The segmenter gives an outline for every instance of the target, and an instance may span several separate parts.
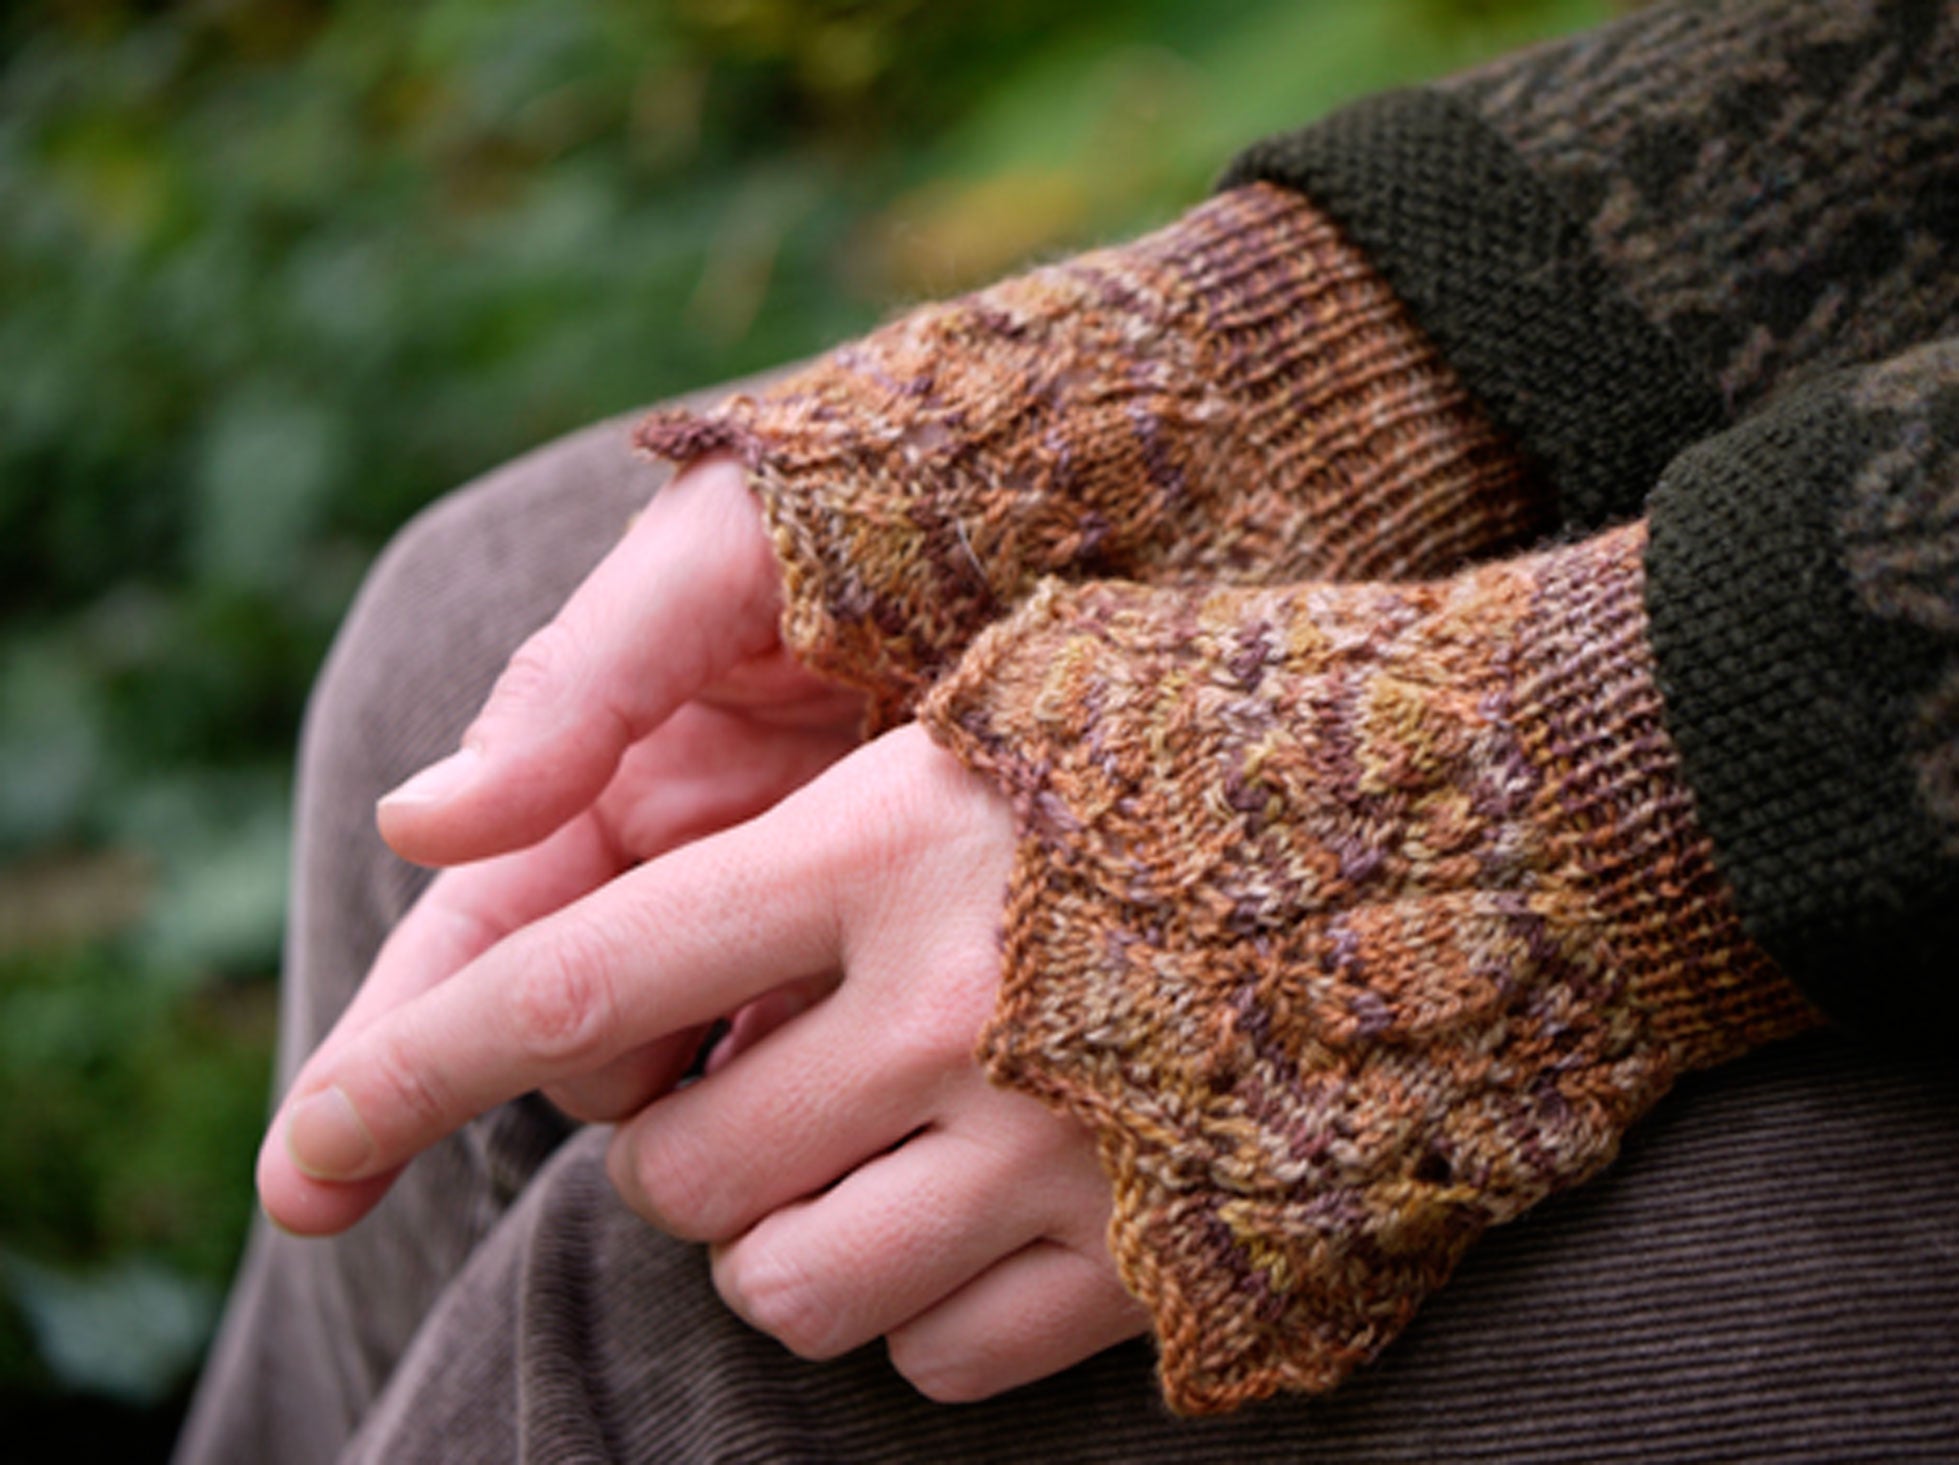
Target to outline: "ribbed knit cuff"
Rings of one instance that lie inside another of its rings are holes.
[[[1284,188],[1255,183],[1222,194],[1129,250],[1172,282],[1205,342],[1203,368],[1216,374],[1237,408],[1218,448],[1233,468],[1263,478],[1235,486],[1233,521],[1220,527],[1231,574],[1213,574],[1208,563],[1187,566],[1215,583],[1277,584],[1304,579],[1406,578],[1447,572],[1476,558],[1523,544],[1548,526],[1549,493],[1526,479],[1516,447],[1496,431],[1371,261],[1329,217]],[[1289,537],[1258,540],[1267,525],[1284,527]]]
[[[1309,128],[1262,141],[1240,155],[1223,176],[1221,189],[1262,180],[1301,190],[1355,239],[1488,413],[1521,447],[1544,482],[1557,486],[1559,518],[1566,528],[1590,528],[1638,515],[1647,492],[1669,460],[1686,445],[1724,425],[1726,409],[1708,375],[1634,305],[1596,257],[1588,237],[1556,191],[1471,106],[1433,89],[1388,93],[1351,105]]]
[[[1641,594],[1642,525],[1438,582],[1202,591],[1050,584],[979,642],[920,712],[937,738],[1013,800],[1022,839],[1008,896],[1000,1004],[980,1048],[991,1076],[1077,1116],[1096,1131],[1116,1197],[1110,1249],[1155,1323],[1167,1400],[1181,1411],[1223,1410],[1279,1389],[1328,1390],[1394,1338],[1482,1230],[1595,1173],[1678,1074],[1815,1024],[1817,1014],[1746,939],[1696,826],[1652,683]]]
[[[1608,533],[1589,547],[1541,557],[1534,614],[1519,639],[1517,697],[1540,732],[1534,755],[1544,769],[1566,858],[1578,872],[1588,903],[1653,1037],[1683,1070],[1711,1067],[1822,1019],[1745,930],[1699,817],[1668,722],[1654,663],[1644,602],[1646,528],[1637,524]]]
[[[1128,246],[1091,252],[949,303],[925,306],[755,397],[736,397],[712,414],[656,413],[638,432],[645,450],[679,460],[720,448],[739,453],[765,506],[786,578],[785,641],[809,666],[872,692],[880,723],[898,719],[983,627],[1017,602],[1041,576],[1125,577],[1153,583],[1280,581],[1310,575],[1421,573],[1517,542],[1541,528],[1542,503],[1524,482],[1518,461],[1361,253],[1302,198],[1257,184],[1214,198],[1168,228]]]

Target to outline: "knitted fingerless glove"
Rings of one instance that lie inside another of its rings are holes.
[[[709,415],[662,411],[643,422],[637,441],[653,454],[682,461],[721,448],[739,453],[764,504],[786,577],[785,642],[807,666],[873,693],[875,724],[896,722],[981,629],[1019,601],[1041,576],[1234,583],[1431,573],[1541,531],[1549,511],[1510,444],[1491,425],[1362,254],[1298,193],[1261,183],[1218,195],[1156,235],[1053,265],[966,298],[927,306],[825,357],[757,397],[738,396]]]
[[[1813,1010],[1742,933],[1682,782],[1645,640],[1641,525],[1441,582],[1200,591],[1051,583],[980,641],[921,711],[938,738],[1012,797],[1022,836],[1008,901],[1001,1002],[981,1046],[992,1077],[1079,1116],[1096,1131],[1117,1198],[1110,1243],[1126,1283],[1153,1313],[1167,1398],[1180,1411],[1220,1410],[1280,1389],[1327,1390],[1389,1342],[1480,1233],[1609,1163],[1624,1131],[1684,1072],[1813,1024]]]

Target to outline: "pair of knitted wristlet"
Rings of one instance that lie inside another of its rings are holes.
[[[1110,1241],[1125,1280],[1153,1313],[1169,1402],[1190,1412],[1222,1408],[1283,1388],[1327,1389],[1392,1339],[1482,1229],[1595,1172],[1676,1075],[1813,1023],[1813,1011],[1741,932],[1668,739],[1645,631],[1642,525],[1504,560],[1549,526],[1548,497],[1359,252],[1301,196],[1261,183],[1220,194],[1165,231],[915,313],[708,417],[655,414],[639,440],[662,457],[733,449],[763,501],[785,573],[785,641],[810,667],[870,691],[880,725],[912,715],[1014,801],[1021,839],[1008,897],[1002,999],[981,1046],[991,1076],[1076,1114],[1096,1131],[1117,1200]]]

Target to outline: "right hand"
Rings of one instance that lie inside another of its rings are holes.
[[[676,474],[550,623],[517,649],[455,754],[413,777],[379,803],[381,833],[405,859],[447,868],[392,935],[321,1055],[461,969],[505,936],[564,907],[639,863],[757,815],[856,747],[864,720],[864,697],[800,668],[779,644],[780,574],[759,510],[737,463],[710,457]],[[607,1121],[634,1112],[672,1084],[693,1058],[700,1033],[673,1034],[551,1094],[574,1117]],[[343,1230],[381,1198],[392,1175],[350,1186],[318,1184],[285,1166],[260,1164],[266,1206],[288,1229],[310,1234]],[[737,1021],[737,1042],[752,1041],[779,1017],[766,1007]]]

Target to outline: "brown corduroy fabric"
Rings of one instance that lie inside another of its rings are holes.
[[[1687,1080],[1632,1135],[1609,1173],[1487,1236],[1396,1347],[1329,1399],[1276,1401],[1218,1420],[1178,1422],[1162,1411],[1147,1346],[1132,1345],[987,1404],[949,1409],[920,1400],[872,1347],[829,1365],[804,1364],[730,1317],[713,1292],[700,1250],[659,1237],[621,1207],[603,1177],[601,1134],[579,1139],[544,1165],[557,1133],[537,1109],[514,1107],[412,1167],[402,1196],[341,1241],[300,1243],[261,1228],[178,1455],[183,1464],[330,1461],[1001,1461],[1631,1461],[1950,1461],[1959,1433],[1959,1094],[1950,1077],[1820,1034]],[[658,478],[621,461],[618,430],[595,429],[523,460],[429,516],[377,567],[313,701],[302,771],[294,921],[284,988],[289,1059],[317,1041],[419,884],[371,835],[372,798],[450,745],[516,643],[554,610]]]

